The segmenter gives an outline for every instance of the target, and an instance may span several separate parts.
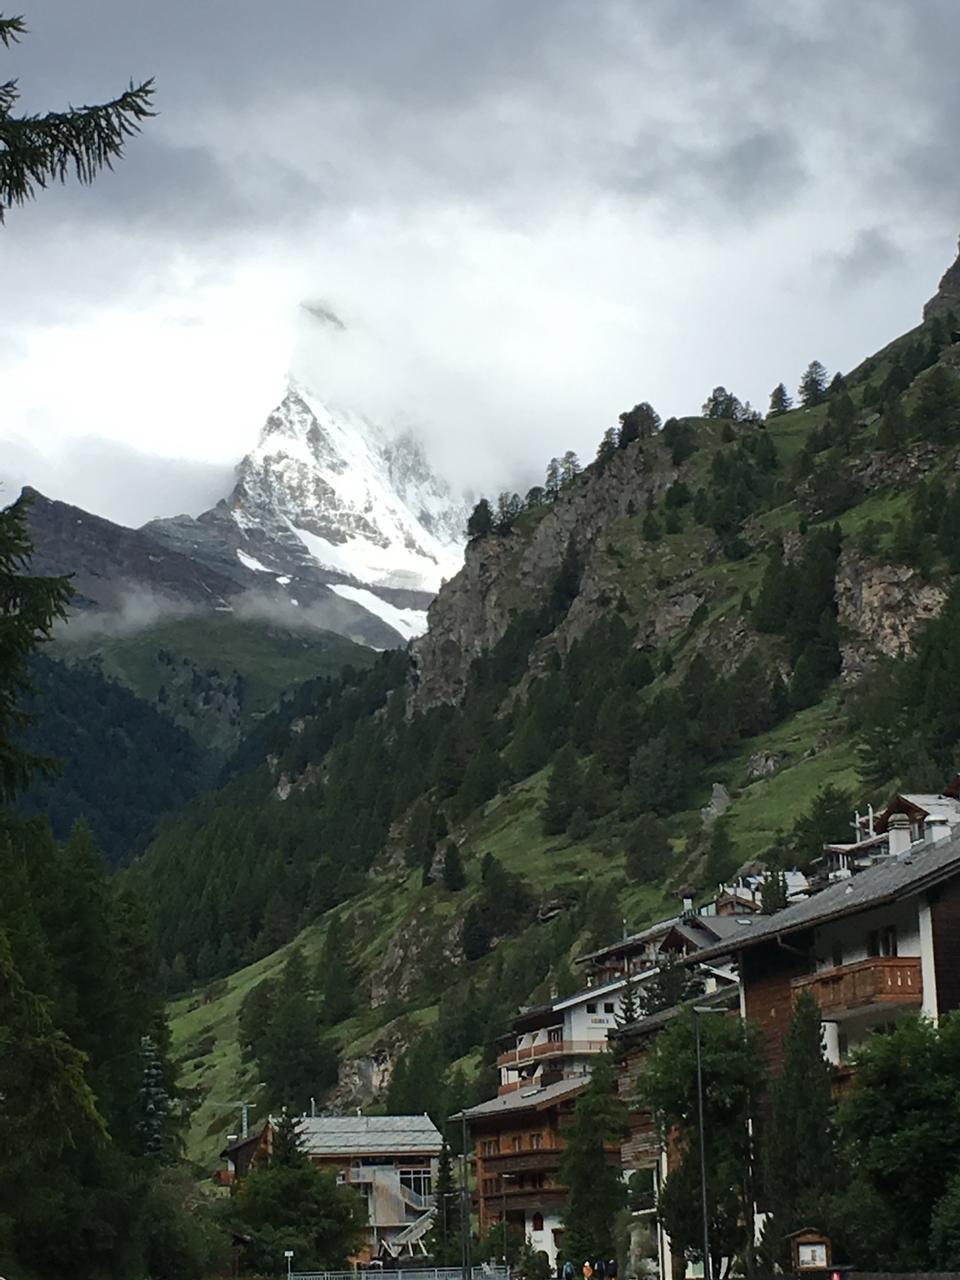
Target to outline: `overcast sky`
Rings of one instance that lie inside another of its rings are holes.
[[[550,455],[573,446],[587,458],[622,408],[649,398],[664,416],[693,412],[717,382],[762,405],[781,377],[792,388],[811,357],[844,369],[914,323],[955,251],[959,229],[960,5],[954,0],[281,0],[247,0],[23,0],[31,36],[0,57],[0,79],[19,76],[26,111],[108,98],[132,79],[156,76],[158,111],[117,168],[90,188],[59,188],[10,213],[0,232],[0,477],[10,488],[24,481],[128,523],[205,506],[227,491],[231,466],[250,445],[293,368],[322,396],[365,412],[387,425],[416,424],[453,482],[479,489],[531,479]],[[305,312],[303,302],[334,312],[344,329]]]

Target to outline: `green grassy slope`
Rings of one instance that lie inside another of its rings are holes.
[[[285,691],[315,676],[335,674],[348,665],[365,669],[376,655],[370,650],[336,634],[304,628],[296,630],[261,620],[239,619],[229,614],[205,612],[159,621],[142,628],[100,633],[84,629],[62,629],[49,652],[67,662],[95,662],[106,675],[122,684],[149,703],[162,705],[172,718],[205,745],[228,750],[242,729],[272,707]],[[239,676],[242,682],[238,698],[229,697],[230,707],[219,707],[216,698],[203,699],[204,688],[194,689],[193,672],[198,674],[198,687],[209,673],[217,673],[216,692],[220,694]],[[164,651],[173,657],[173,667],[159,660]],[[176,692],[177,679],[184,688]]]

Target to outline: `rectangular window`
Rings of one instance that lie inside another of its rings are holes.
[[[882,930],[880,942],[882,955],[894,957],[898,955],[897,932],[896,925],[889,925]]]
[[[550,1028],[548,1032],[548,1043],[558,1043],[562,1042],[563,1036],[563,1029],[561,1026],[556,1028]]]
[[[514,1152],[518,1152],[522,1151],[522,1135],[517,1135],[512,1138],[512,1148]]]
[[[419,1196],[426,1198],[432,1194],[432,1183],[430,1171],[426,1169],[401,1169],[400,1174],[400,1183]]]
[[[878,930],[872,930],[868,932],[867,941],[867,953],[869,957],[876,957],[880,955],[880,935]]]
[[[843,947],[842,942],[838,939],[833,942],[832,951],[832,963],[835,968],[843,965]]]
[[[597,1012],[597,1007],[596,1003],[587,1003],[586,1008],[586,1012],[594,1014]]]
[[[604,1002],[604,1012],[608,1014],[612,1014],[615,1010],[615,1006],[613,1002]]]
[[[543,1134],[535,1133],[530,1135],[530,1150],[541,1150],[543,1145]]]

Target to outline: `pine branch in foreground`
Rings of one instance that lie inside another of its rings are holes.
[[[66,111],[16,117],[12,113],[19,96],[16,80],[0,83],[0,224],[7,208],[24,204],[52,181],[65,182],[71,172],[81,184],[90,184],[101,170],[112,167],[112,161],[122,156],[126,140],[140,132],[142,120],[152,117],[153,79],[134,86],[132,80],[127,90],[109,102],[93,106],[69,107]],[[7,47],[18,42],[27,29],[22,18],[0,16],[0,45]]]

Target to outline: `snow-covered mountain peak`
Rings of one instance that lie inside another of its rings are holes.
[[[235,489],[227,503],[233,518],[244,533],[259,529],[297,538],[318,566],[362,585],[433,593],[460,565],[465,515],[462,503],[453,498],[447,485],[432,472],[421,444],[410,433],[389,441],[378,428],[360,416],[331,408],[302,385],[292,381],[284,398],[267,419],[256,446],[239,464]]]

